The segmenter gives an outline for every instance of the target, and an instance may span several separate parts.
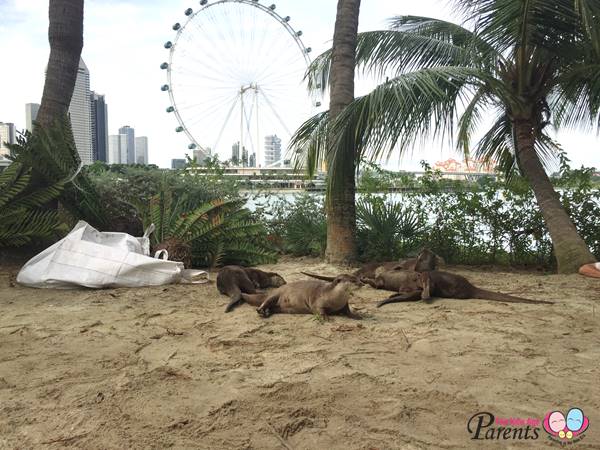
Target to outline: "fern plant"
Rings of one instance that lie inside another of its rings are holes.
[[[357,236],[360,255],[367,260],[386,260],[395,259],[413,251],[421,244],[426,222],[426,217],[420,217],[416,210],[403,208],[402,203],[388,203],[382,198],[374,196],[366,196],[356,203],[357,222]]]
[[[30,183],[32,189],[42,190],[62,182],[62,188],[59,199],[62,206],[77,220],[81,219],[100,229],[106,229],[108,222],[100,198],[82,166],[80,158],[76,148],[69,118],[66,117],[48,129],[36,126],[34,134],[28,133],[18,137],[16,144],[9,145],[14,161],[32,169]]]
[[[18,247],[53,238],[63,229],[56,210],[42,209],[48,203],[60,196],[64,188],[64,182],[59,182],[41,189],[30,189],[32,175],[30,169],[19,163],[13,163],[0,174],[0,247]]]
[[[195,206],[193,199],[184,197],[174,198],[172,190],[164,184],[158,194],[152,197],[148,203],[136,205],[146,228],[153,223],[156,229],[151,237],[154,252],[165,248],[169,253],[169,259],[183,262],[186,267],[193,266],[207,267],[222,264],[234,264],[251,265],[274,261],[275,257],[274,252],[266,246],[266,232],[263,226],[255,221],[249,211],[243,207],[245,199],[225,200],[218,199]]]

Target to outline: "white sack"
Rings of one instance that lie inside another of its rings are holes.
[[[150,227],[142,238],[136,238],[124,233],[99,232],[84,221],[80,221],[67,236],[31,259],[21,269],[17,277],[17,282],[26,286],[40,288],[74,288],[82,286],[92,288],[138,287],[160,285],[183,282],[208,282],[208,273],[201,271],[185,270],[183,263],[148,257],[150,246],[149,235],[155,227]],[[200,276],[200,281],[192,281]]]

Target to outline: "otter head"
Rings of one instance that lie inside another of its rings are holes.
[[[282,286],[286,284],[286,281],[281,276],[276,273],[268,273],[269,283],[270,287],[278,287]]]
[[[436,269],[439,264],[443,264],[445,263],[443,259],[427,248],[424,248],[417,257],[414,270],[418,272],[432,271]]]
[[[351,293],[359,289],[363,286],[363,282],[357,277],[353,275],[344,274],[336,276],[331,283],[335,289],[339,287],[347,291],[345,292]]]

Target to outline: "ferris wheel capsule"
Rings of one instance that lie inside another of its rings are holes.
[[[172,48],[172,43],[171,41],[167,41],[164,45],[165,48],[168,49]]]
[[[208,2],[208,0],[201,0],[200,3],[201,6],[203,6],[207,4]]]
[[[270,8],[273,12],[276,8],[276,5],[275,4],[271,4],[269,7],[269,10]]]
[[[193,9],[191,8],[187,8],[184,13],[187,16],[191,16],[189,15],[193,14]]]
[[[181,27],[180,23],[175,23],[172,27],[173,30],[178,31]]]
[[[289,16],[285,16],[283,20],[286,22],[289,22],[291,19],[291,17]]]
[[[181,126],[179,126],[174,130],[178,133],[185,131],[183,130],[185,129]]]
[[[170,90],[168,89],[170,89],[168,84],[166,84],[161,87],[161,91],[165,92],[168,91]]]
[[[197,148],[197,145],[192,143],[193,144],[190,144],[188,145],[188,149],[193,150]]]
[[[169,113],[171,113],[175,111],[175,108],[172,106],[168,106],[170,107],[166,108],[166,112]]]
[[[298,31],[296,34],[296,36],[300,37],[301,35],[302,37],[303,33],[302,31]]]
[[[163,62],[160,66],[160,68],[164,70],[168,69],[169,66],[167,62]]]

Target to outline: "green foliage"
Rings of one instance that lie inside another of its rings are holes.
[[[441,178],[441,174],[424,164],[425,176],[411,181],[411,189],[405,192],[380,194],[363,193],[357,202],[357,237],[360,260],[390,260],[411,256],[424,246],[429,247],[451,264],[491,264],[553,268],[555,263],[551,241],[531,188],[524,178],[515,175],[509,182],[497,182],[490,178],[482,178],[476,183],[465,183]],[[303,193],[294,200],[273,197],[257,208],[258,214],[267,225],[271,241],[277,243],[281,252],[299,256],[305,255],[320,256],[324,253],[326,242],[326,220],[322,197]],[[561,199],[582,237],[596,257],[600,259],[600,191],[592,182],[594,169],[570,169],[566,161],[554,182],[560,189]]]
[[[51,240],[62,230],[61,224],[56,210],[43,209],[49,202],[55,199],[62,193],[64,186],[63,181],[42,189],[31,189],[31,169],[15,162],[6,168],[4,172],[0,173],[0,247],[18,247]]]
[[[142,221],[134,204],[149,202],[151,198],[159,193],[163,185],[168,187],[176,198],[184,196],[194,201],[192,208],[219,198],[238,198],[238,189],[236,183],[224,179],[221,167],[216,160],[211,160],[208,173],[201,173],[197,171],[184,169],[176,171],[159,169],[155,166],[149,165],[144,166],[130,165],[108,165],[101,163],[96,163],[87,168],[90,178],[104,205],[110,218],[109,230],[125,232],[137,236],[143,234]],[[198,167],[191,161],[187,168],[191,169]]]
[[[274,254],[265,243],[266,230],[262,225],[254,220],[251,213],[243,207],[245,200],[241,199],[223,200],[217,199],[198,205],[198,200],[188,195],[177,196],[167,184],[163,183],[157,194],[146,203],[139,202],[137,206],[145,229],[153,223],[156,228],[151,238],[154,246],[172,239],[191,246],[194,265],[203,267],[221,264],[235,264],[252,265],[274,261]]]
[[[268,204],[258,205],[257,212],[262,221],[266,223],[268,228],[270,241],[278,247],[281,252],[297,256],[322,256],[325,251],[327,239],[327,229],[325,209],[322,197],[305,193],[296,197],[293,201],[282,198],[268,198]]]
[[[48,130],[38,126],[34,134],[27,133],[23,136],[19,136],[17,144],[9,146],[15,161],[31,169],[31,185],[33,189],[46,189],[59,183],[64,185],[58,201],[75,220],[85,220],[93,226],[100,229],[106,229],[108,222],[104,206],[86,173],[82,168],[82,164],[76,148],[69,119],[65,117]]]
[[[422,210],[404,208],[401,203],[394,203],[386,201],[385,197],[367,195],[358,201],[356,206],[357,218],[357,227],[358,249],[362,259],[369,261],[397,259],[416,250],[422,244],[427,221],[427,217]]]

